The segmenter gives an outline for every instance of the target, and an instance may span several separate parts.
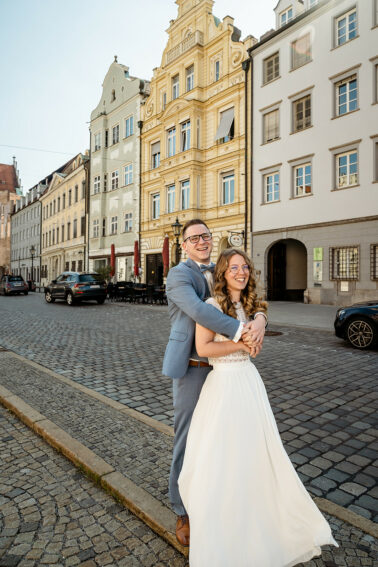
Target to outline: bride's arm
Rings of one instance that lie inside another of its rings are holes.
[[[199,356],[204,357],[219,357],[234,353],[234,352],[243,350],[249,353],[249,348],[241,341],[236,343],[230,340],[218,342],[214,342],[215,333],[212,331],[196,323],[196,330],[195,338],[196,342],[196,349]]]

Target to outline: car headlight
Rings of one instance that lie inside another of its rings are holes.
[[[343,317],[345,313],[345,309],[341,309],[337,311],[337,316],[339,317]]]

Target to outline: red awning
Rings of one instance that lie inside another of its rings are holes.
[[[137,239],[134,243],[134,274],[137,278],[139,275],[139,244]]]
[[[115,248],[114,244],[111,244],[111,248],[110,265],[110,276],[114,276],[115,272]]]
[[[164,277],[166,277],[168,273],[169,269],[169,237],[165,236],[163,244],[162,254],[163,264],[163,269]]]

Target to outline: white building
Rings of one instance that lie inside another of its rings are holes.
[[[269,299],[302,300],[314,303],[345,304],[378,297],[378,21],[378,0],[346,0],[318,1],[280,0],[275,8],[277,29],[264,35],[249,51],[252,64],[252,103],[253,107],[252,132],[252,219],[251,226],[253,259]]]
[[[133,272],[133,263],[134,241],[139,240],[140,222],[139,214],[140,208],[140,130],[139,126],[141,105],[149,93],[149,82],[130,76],[128,67],[118,63],[116,56],[105,77],[100,102],[91,115],[91,159],[89,245],[89,270],[96,270],[110,263],[111,248],[114,244],[116,265],[114,274],[116,280],[130,280]]]
[[[39,183],[16,202],[15,206],[15,210],[11,218],[11,272],[16,275],[22,275],[25,281],[32,280],[38,284],[40,283],[40,260],[41,254],[40,239],[41,217],[41,204],[39,198],[47,186]]]

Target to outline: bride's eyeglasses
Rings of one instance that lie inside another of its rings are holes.
[[[241,268],[243,272],[248,272],[250,271],[250,267],[246,264],[241,266],[235,265],[229,266],[229,269],[231,273],[236,274],[238,273],[240,268]]]
[[[188,240],[193,244],[195,244],[199,242],[201,238],[205,242],[210,241],[212,238],[212,234],[210,233],[202,233],[204,234],[190,236],[184,239],[184,243],[185,242]]]

